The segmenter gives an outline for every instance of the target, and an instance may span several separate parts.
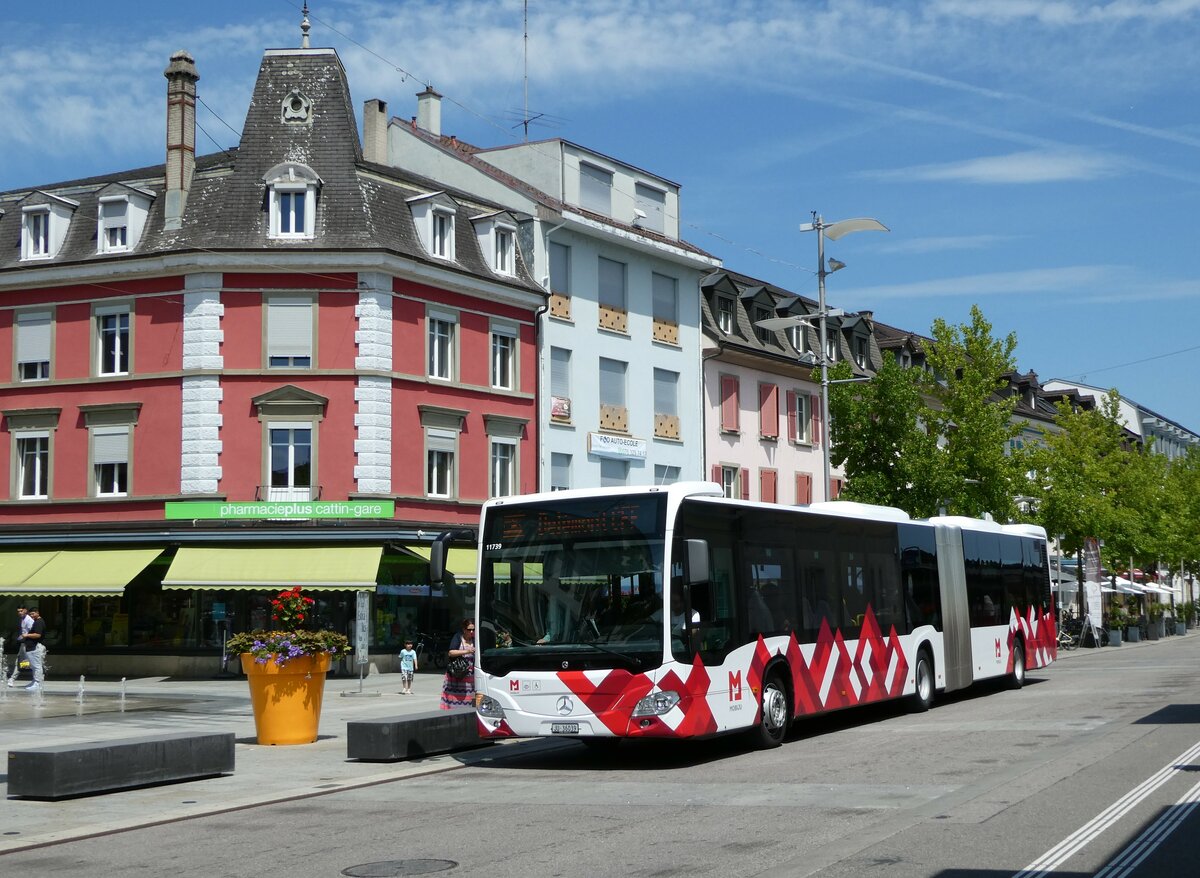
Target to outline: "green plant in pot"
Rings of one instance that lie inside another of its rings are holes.
[[[1109,609],[1107,628],[1112,631],[1123,631],[1129,623],[1129,615],[1123,607],[1115,606]]]

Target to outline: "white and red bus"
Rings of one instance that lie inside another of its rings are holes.
[[[962,689],[977,681],[1005,676],[1019,688],[1028,668],[1046,667],[1057,655],[1045,533],[1041,528],[954,517],[914,520],[901,510],[839,501],[797,508],[726,499],[716,483],[682,483],[663,487],[574,490],[490,500],[482,510],[476,604],[477,637],[476,702],[481,734],[490,737],[570,736],[584,739],[705,737],[746,729],[759,746],[777,746],[796,718],[890,699],[909,698],[916,709],[928,709],[937,693]]]

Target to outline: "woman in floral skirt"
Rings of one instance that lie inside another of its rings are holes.
[[[444,679],[440,708],[446,710],[462,707],[474,707],[475,628],[474,619],[463,619],[461,630],[454,635],[447,653],[451,662],[458,658],[465,658],[470,666],[468,673],[460,678],[452,676],[448,669]]]

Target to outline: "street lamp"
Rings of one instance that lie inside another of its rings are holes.
[[[770,331],[776,331],[800,324],[806,320],[817,319],[819,328],[819,359],[821,370],[821,420],[826,433],[822,447],[824,487],[824,496],[828,498],[831,480],[829,439],[830,435],[829,412],[829,390],[827,340],[827,318],[845,314],[841,309],[826,309],[825,286],[825,276],[845,267],[845,263],[831,258],[827,270],[824,252],[824,239],[837,240],[848,234],[861,231],[890,231],[885,225],[873,218],[855,218],[825,224],[822,217],[813,211],[813,222],[799,225],[800,231],[816,231],[818,244],[818,309],[815,314],[773,318],[757,322],[756,325]]]

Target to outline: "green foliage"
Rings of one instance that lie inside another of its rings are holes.
[[[311,616],[307,609],[315,602],[301,593],[300,586],[280,592],[272,601],[272,619],[284,625],[296,626],[290,630],[259,630],[234,634],[226,643],[226,649],[233,655],[250,653],[259,665],[273,660],[275,664],[282,667],[292,658],[328,653],[335,658],[348,654],[351,650],[348,638],[343,634],[329,630],[305,630],[301,627]]]
[[[1129,623],[1129,615],[1123,607],[1119,606],[1113,606],[1109,611],[1108,615],[1107,628],[1110,630],[1123,630]]]

